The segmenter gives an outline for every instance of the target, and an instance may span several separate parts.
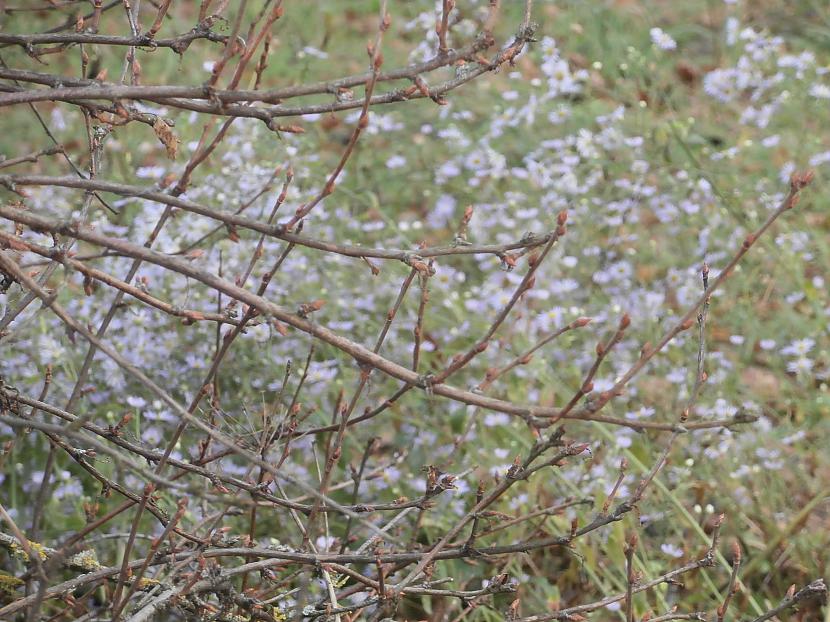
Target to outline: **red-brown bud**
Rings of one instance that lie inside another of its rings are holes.
[[[424,97],[430,97],[429,89],[426,83],[420,76],[416,76],[415,81],[415,85],[419,90]]]
[[[579,444],[574,444],[567,447],[567,453],[574,456],[578,455],[582,453],[590,447],[589,443],[581,443]]]
[[[814,171],[810,170],[803,173],[794,172],[791,177],[790,183],[791,185],[791,189],[796,192],[808,185],[814,180]]]
[[[737,540],[733,540],[731,545],[732,551],[733,561],[733,565],[738,565],[741,563],[741,559],[742,555],[740,546]]]

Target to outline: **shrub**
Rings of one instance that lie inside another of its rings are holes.
[[[728,4],[711,15],[642,16],[623,9],[444,0],[425,4],[322,3],[314,16],[281,2],[97,2],[85,16],[75,4],[9,9],[0,74],[10,156],[4,162],[0,265],[5,293],[0,428],[6,440],[2,474],[2,619],[379,620],[386,618],[443,620],[716,619],[769,619],[797,605],[802,616],[820,616],[827,532],[816,528],[828,458],[811,452],[826,413],[826,221],[798,201],[827,157],[796,119],[818,128],[828,94],[825,69],[803,42],[788,43],[757,25],[740,28],[739,9]]]

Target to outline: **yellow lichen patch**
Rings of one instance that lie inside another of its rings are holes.
[[[16,558],[21,559],[24,561],[28,561],[28,557],[25,552],[20,545],[16,542],[12,542],[9,546],[9,550],[12,556]]]
[[[96,570],[101,568],[101,564],[98,562],[96,552],[92,549],[87,549],[76,554],[68,560],[68,565],[90,571]]]
[[[140,578],[138,585],[138,589],[147,590],[155,586],[160,584],[160,581],[150,578]]]
[[[48,555],[45,550],[45,548],[42,544],[35,542],[29,541],[29,545],[32,550],[36,553],[41,560],[47,559]]]
[[[0,571],[0,596],[13,596],[16,589],[24,584],[24,581],[12,575]]]
[[[12,542],[9,547],[12,556],[26,562],[30,561],[28,554],[18,542]],[[45,560],[48,556],[43,545],[39,543],[31,541],[28,541],[29,548],[37,554],[40,560]]]

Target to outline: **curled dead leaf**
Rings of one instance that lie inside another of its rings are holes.
[[[173,132],[170,125],[167,124],[164,120],[159,117],[157,117],[153,125],[154,132],[159,140],[165,147],[169,159],[173,160],[176,158],[178,147],[180,141]]]

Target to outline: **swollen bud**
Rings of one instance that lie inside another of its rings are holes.
[[[791,189],[796,192],[808,185],[813,181],[814,175],[814,171],[811,170],[803,173],[794,172],[790,181]]]
[[[509,271],[515,268],[517,264],[516,257],[506,252],[501,258],[503,263],[503,267]]]
[[[631,323],[631,319],[629,314],[628,313],[624,313],[620,320],[619,327],[620,330],[624,330],[629,327]]]
[[[742,555],[740,546],[736,539],[732,541],[732,547],[733,565],[738,565],[741,563],[741,559]]]
[[[582,453],[590,447],[589,443],[582,443],[580,444],[574,444],[567,447],[567,453],[571,455],[578,455]]]

